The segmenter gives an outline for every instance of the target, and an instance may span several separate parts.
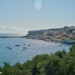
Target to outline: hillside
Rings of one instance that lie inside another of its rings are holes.
[[[68,27],[66,26],[62,28],[49,29],[43,30],[29,31],[27,35],[25,36],[24,37],[32,39],[36,39],[48,41],[52,41],[64,43],[64,42],[67,43],[75,43],[75,27],[74,26]],[[63,42],[63,40],[64,40],[64,41]]]

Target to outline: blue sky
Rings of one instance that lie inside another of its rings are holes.
[[[28,32],[26,31],[32,30],[45,29],[54,28],[58,28],[66,26],[75,26],[75,0],[0,0],[0,33],[21,33],[25,34]]]

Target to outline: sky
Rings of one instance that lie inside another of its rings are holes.
[[[66,26],[75,26],[75,0],[0,0],[0,33],[18,33],[27,34],[28,31],[31,30],[49,29],[54,28],[58,28]]]

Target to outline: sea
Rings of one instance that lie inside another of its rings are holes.
[[[64,48],[66,52],[68,52],[70,47],[71,47],[71,45],[56,43],[43,41],[43,40],[30,39],[22,38],[0,38],[0,66],[3,66],[4,65],[3,62],[7,62],[11,64],[12,65],[13,65],[18,62],[22,63],[21,64],[29,60],[30,60],[37,55],[45,54],[49,54],[49,55],[54,53],[58,51],[62,51]]]

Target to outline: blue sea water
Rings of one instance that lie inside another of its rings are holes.
[[[28,39],[22,38],[5,38],[7,39],[3,38],[0,38],[0,66],[3,66],[3,62],[10,62],[11,65],[13,65],[17,62],[23,63],[27,61],[27,60],[31,60],[32,58],[38,54],[49,54],[54,53],[59,50],[60,50],[60,51],[64,49],[68,52],[71,45],[62,44],[62,45],[59,43],[45,42],[47,41],[39,40]],[[23,50],[23,47],[26,47],[28,49]],[[21,46],[16,46],[14,45],[18,45],[17,44]],[[8,49],[11,48],[13,49]],[[7,48],[8,47],[10,48]]]

